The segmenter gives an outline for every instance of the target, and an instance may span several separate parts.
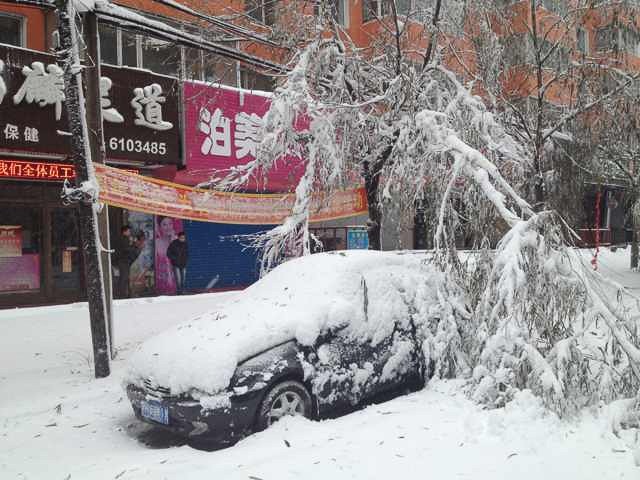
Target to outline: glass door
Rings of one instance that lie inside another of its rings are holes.
[[[77,211],[72,208],[52,208],[50,212],[51,230],[51,253],[52,293],[56,296],[72,296],[80,298],[82,294],[81,289],[82,258],[81,245]]]

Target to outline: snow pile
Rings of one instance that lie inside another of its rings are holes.
[[[333,329],[346,326],[349,336],[374,345],[390,337],[397,325],[409,329],[409,322],[415,321],[422,325],[437,325],[444,312],[449,316],[457,314],[452,307],[443,307],[450,303],[448,298],[438,298],[439,286],[443,279],[442,275],[423,263],[425,255],[355,251],[346,253],[319,254],[293,260],[279,266],[232,301],[213,311],[166,331],[142,345],[133,357],[127,381],[140,385],[147,379],[171,390],[172,394],[190,393],[194,390],[210,394],[219,392],[227,388],[237,365],[244,360],[278,344],[295,339],[301,344],[311,346],[319,336]],[[387,374],[402,368],[405,349],[399,345],[387,368]],[[439,349],[436,331],[430,344],[430,349]]]

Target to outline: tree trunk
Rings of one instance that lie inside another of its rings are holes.
[[[379,197],[379,190],[380,176],[384,160],[380,159],[372,165],[367,161],[364,162],[363,174],[365,182],[365,188],[367,196],[369,218],[367,225],[369,244],[369,250],[381,250],[382,216],[382,207]]]
[[[76,171],[76,187],[90,185],[90,180],[95,182],[89,148],[89,138],[85,112],[84,94],[82,88],[82,79],[74,21],[75,13],[72,3],[68,0],[56,0],[59,33],[61,48],[59,62],[64,71],[65,103],[68,116],[72,156]],[[102,272],[99,254],[99,247],[96,212],[94,206],[95,199],[85,191],[75,191],[74,199],[81,196],[78,209],[80,220],[80,231],[85,269],[85,275],[93,346],[95,375],[97,379],[110,375],[110,362],[109,341],[106,322],[106,306]]]
[[[374,250],[381,250],[381,233],[382,211],[378,196],[378,189],[377,186],[371,189],[367,188],[367,194],[369,218],[367,227],[369,242],[369,249]]]

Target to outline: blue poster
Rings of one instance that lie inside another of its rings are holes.
[[[349,228],[347,231],[347,249],[365,249],[365,250],[369,248],[369,243],[367,229],[363,227],[356,228]]]

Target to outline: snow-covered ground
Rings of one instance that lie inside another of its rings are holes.
[[[116,302],[115,340],[118,352],[110,378],[98,380],[92,378],[88,314],[85,304],[0,311],[0,469],[0,479],[212,479],[385,479],[392,478],[476,479],[640,479],[640,458],[634,461],[630,434],[612,435],[609,409],[584,413],[579,420],[562,422],[543,411],[536,400],[525,393],[503,410],[484,411],[464,398],[457,382],[433,382],[423,391],[366,408],[338,419],[315,422],[293,418],[283,420],[270,429],[250,437],[230,448],[213,452],[200,451],[156,433],[135,419],[120,384],[126,360],[139,342],[169,326],[221,304],[239,293],[229,293],[182,297],[129,300]],[[599,264],[601,271],[634,290],[640,289],[640,274],[628,271],[628,249],[614,253],[602,251]]]

